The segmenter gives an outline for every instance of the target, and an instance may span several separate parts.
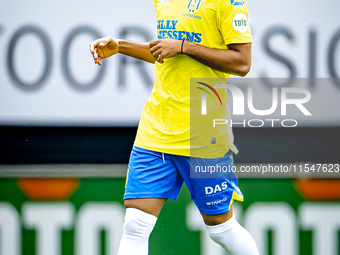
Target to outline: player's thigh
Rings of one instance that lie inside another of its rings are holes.
[[[165,154],[136,147],[134,147],[131,153],[128,167],[127,180],[125,188],[124,199],[126,208],[135,208],[154,215],[157,217],[166,199],[171,199],[176,200],[183,182],[183,180],[170,156]]]
[[[191,194],[192,198],[202,215],[204,220],[207,225],[217,225],[225,222],[231,218],[233,214],[232,209],[232,204],[234,200],[243,201],[243,195],[238,186],[237,176],[233,172],[228,170],[233,166],[233,157],[232,152],[228,152],[223,158],[203,159],[205,158],[192,158],[180,156],[177,156],[175,162]],[[196,172],[196,166],[200,166],[200,169],[209,169],[209,166],[215,166],[215,172]]]
[[[158,216],[163,205],[166,200],[165,198],[139,198],[137,199],[128,199],[124,200],[124,204],[126,208],[133,208],[138,209],[145,212],[153,215],[157,217],[159,217]]]
[[[218,225],[223,223],[229,220],[233,215],[233,209],[231,204],[231,207],[229,211],[225,213],[214,215],[208,215],[201,212],[200,212],[206,225],[211,226]]]

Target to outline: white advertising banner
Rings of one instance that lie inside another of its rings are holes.
[[[102,67],[95,65],[89,50],[89,44],[96,38],[110,35],[117,38],[124,38],[139,41],[148,41],[157,39],[157,30],[156,16],[153,1],[112,0],[92,1],[47,1],[37,0],[33,1],[14,0],[1,3],[0,14],[0,125],[55,125],[78,126],[136,126],[145,103],[153,86],[153,65],[120,55],[105,60]],[[305,88],[311,92],[311,100],[306,108],[319,110],[318,103],[325,105],[325,115],[320,111],[306,122],[302,121],[300,126],[329,126],[340,125],[340,112],[333,109],[339,109],[340,79],[329,79],[326,87],[312,78],[340,78],[340,20],[338,16],[340,0],[308,0],[292,1],[248,0],[249,19],[253,34],[253,60],[252,69],[247,77],[258,78],[261,82],[253,88],[254,95],[268,94],[270,102],[273,87],[295,87],[294,78],[311,78]],[[295,115],[290,117],[288,111],[286,119],[299,118]],[[278,81],[268,78],[285,78]]]

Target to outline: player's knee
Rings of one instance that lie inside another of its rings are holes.
[[[154,227],[157,220],[157,217],[134,208],[127,208],[123,227],[123,232],[124,234],[134,238],[148,238],[152,231]]]
[[[123,233],[128,234],[133,234],[134,232],[137,228],[135,228],[139,225],[137,225],[135,220],[130,217],[125,217],[125,219],[123,227]]]
[[[211,239],[215,242],[219,244],[231,255],[259,255],[256,245],[253,238],[251,236],[236,220],[234,216],[232,218],[225,222],[221,224],[214,226],[207,226],[207,230]]]

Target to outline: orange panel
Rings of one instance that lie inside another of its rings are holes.
[[[74,192],[78,187],[78,182],[76,178],[18,178],[18,187],[30,198],[34,200],[65,200],[69,198]]]
[[[302,196],[309,199],[325,200],[329,200],[340,199],[340,180],[338,179],[298,179],[295,186]]]

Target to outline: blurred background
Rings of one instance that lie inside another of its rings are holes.
[[[0,2],[0,255],[73,255],[116,255],[124,216],[123,198],[126,170],[140,115],[153,86],[153,65],[119,55],[103,61],[103,67],[94,65],[88,46],[96,38],[107,36],[145,42],[157,39],[155,9],[152,1],[140,0],[65,1],[14,0]],[[313,116],[305,116],[298,107],[288,106],[286,117],[279,108],[270,116],[253,116],[247,111],[244,117],[237,116],[239,122],[248,123],[234,127],[235,143],[241,152],[235,158],[235,164],[296,164],[297,167],[315,163],[331,165],[340,163],[340,112],[340,21],[339,16],[340,0],[313,0],[287,1],[249,0],[247,4],[253,36],[253,66],[247,78],[231,79],[231,83],[239,86],[245,92],[253,83],[254,105],[257,109],[270,109],[273,89],[302,87],[311,93],[311,99],[305,106]],[[340,173],[333,172],[332,176],[301,178],[289,175],[249,178],[240,175],[240,186],[246,200],[242,203],[234,203],[236,218],[253,234],[262,255],[340,255]],[[150,255],[165,254],[221,255],[225,253],[207,238],[202,220],[190,199],[190,193],[183,186],[178,202],[166,201],[150,241]],[[251,119],[278,119],[274,127],[255,128],[248,124]],[[299,123],[296,127],[283,127],[282,120],[293,119]]]

